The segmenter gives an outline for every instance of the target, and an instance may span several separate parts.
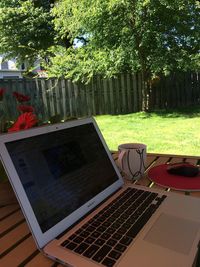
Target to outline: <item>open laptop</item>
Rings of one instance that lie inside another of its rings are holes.
[[[195,259],[197,254],[200,237],[200,199],[182,195],[158,191],[134,185],[125,185],[116,166],[94,119],[90,118],[50,125],[0,136],[0,152],[2,161],[28,224],[38,247],[45,255],[68,266],[84,267],[111,266],[127,267],[131,266],[150,267],[186,267],[195,266]]]

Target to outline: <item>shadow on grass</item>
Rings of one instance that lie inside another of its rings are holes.
[[[144,115],[143,118],[149,118],[156,115],[165,118],[176,118],[180,117],[184,118],[191,118],[200,117],[200,106],[196,106],[194,107],[189,107],[173,109],[163,110],[156,110],[149,112],[144,112],[143,115]]]

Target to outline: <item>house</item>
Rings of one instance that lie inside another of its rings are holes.
[[[14,79],[23,78],[23,75],[26,70],[26,64],[24,63],[20,65],[17,65],[17,63],[15,59],[5,60],[4,59],[3,55],[0,55],[0,79]],[[33,72],[36,76],[43,77],[45,74],[45,72],[41,70],[39,62],[35,62],[35,66]]]

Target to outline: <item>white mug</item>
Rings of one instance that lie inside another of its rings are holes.
[[[130,180],[137,180],[142,177],[143,173],[144,175],[146,160],[146,146],[145,144],[133,143],[128,143],[126,144],[122,144],[118,146],[119,155],[118,158],[118,165],[120,169],[126,178]]]

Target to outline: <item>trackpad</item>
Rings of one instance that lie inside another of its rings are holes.
[[[144,240],[175,251],[181,253],[185,254],[189,254],[191,248],[194,240],[198,231],[200,228],[200,223],[185,219],[162,213],[160,216],[153,225],[145,237]]]

